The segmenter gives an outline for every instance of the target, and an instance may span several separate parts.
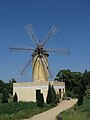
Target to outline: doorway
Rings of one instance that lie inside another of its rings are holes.
[[[38,96],[41,94],[41,90],[39,89],[37,89],[36,92],[36,102],[38,100]]]
[[[59,94],[61,100],[61,89],[59,89]]]

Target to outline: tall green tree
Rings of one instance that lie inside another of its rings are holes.
[[[4,87],[2,94],[2,103],[8,103],[8,96],[7,91]]]
[[[61,81],[65,82],[66,91],[66,95],[72,97],[76,97],[78,93],[78,86],[80,85],[80,81],[82,77],[82,73],[80,72],[72,72],[72,71],[68,69],[66,70],[60,70],[56,76],[55,80],[60,81],[61,83]]]
[[[78,106],[79,106],[83,104],[83,92],[80,92],[78,96],[78,103],[77,101]]]
[[[53,103],[54,101],[54,95],[52,89],[51,84],[49,83],[47,96],[46,100],[47,104]]]
[[[56,92],[53,85],[52,86],[53,97],[54,101],[52,102],[56,103],[57,101],[57,97]]]
[[[4,88],[5,88],[5,84],[4,81],[0,80],[0,92],[1,94]]]
[[[77,101],[78,105],[79,106],[83,104],[83,102],[84,92],[83,91],[84,89],[82,85],[80,83],[80,86],[78,88],[78,103]]]

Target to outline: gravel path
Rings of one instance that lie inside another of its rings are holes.
[[[26,119],[23,120],[55,120],[56,116],[61,112],[73,106],[77,101],[77,99],[72,99],[70,100],[65,100],[63,101],[55,107],[51,109],[39,114],[34,116],[34,117]]]

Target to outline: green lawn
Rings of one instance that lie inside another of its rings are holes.
[[[84,105],[78,106],[77,105],[70,109],[66,111],[62,112],[62,116],[63,120],[90,120],[90,99],[86,99],[85,97],[83,104]]]
[[[0,103],[0,120],[20,120],[21,118],[21,120],[25,118],[28,118],[34,115],[49,109],[55,106],[53,105],[47,105],[46,103],[44,108],[41,108],[37,107],[36,103],[32,102],[21,102],[13,103],[11,99],[9,99],[9,103],[3,103],[5,104]]]

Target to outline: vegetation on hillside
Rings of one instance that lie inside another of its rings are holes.
[[[31,117],[37,114],[47,110],[53,107],[55,106],[53,105],[49,104],[51,105],[44,104],[44,107],[37,107],[37,104],[33,102],[12,102],[14,101],[10,98],[9,97],[9,102],[7,103],[2,104],[0,101],[0,120],[20,120]]]
[[[62,115],[62,119],[65,120],[90,120],[90,71],[85,70],[85,72],[84,73],[78,72],[73,72],[69,70],[60,70],[56,76],[55,80],[58,81],[64,81],[66,86],[66,96],[73,97],[71,98],[77,97],[78,99],[78,101],[76,105],[72,108],[68,110],[61,113]]]
[[[78,106],[76,105],[68,110],[65,111],[61,113],[62,115],[63,120],[90,120],[90,99],[86,99],[85,97],[83,104],[84,105]]]
[[[56,76],[55,81],[64,81],[65,82],[66,90],[66,96],[73,97],[77,97],[81,94],[79,92],[81,88],[81,90],[83,95],[85,95],[85,92],[87,88],[87,85],[90,84],[90,71],[85,70],[85,72],[84,73],[78,72],[72,72],[72,71],[68,69],[66,70],[60,70]]]
[[[10,79],[8,83],[6,83],[2,80],[0,80],[0,93],[2,93],[5,88],[7,91],[7,93],[12,94],[13,94],[13,83],[15,83],[17,81],[14,79],[11,80]]]

